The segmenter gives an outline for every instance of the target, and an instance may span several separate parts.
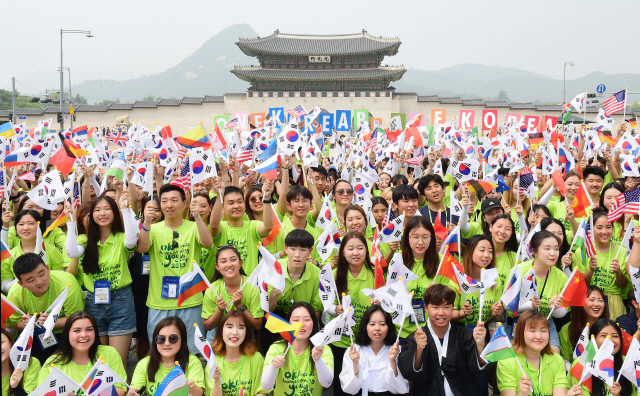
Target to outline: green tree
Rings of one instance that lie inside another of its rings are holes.
[[[119,98],[115,100],[105,99],[100,102],[94,104],[98,105],[108,105],[112,103],[120,103],[120,99]]]
[[[31,97],[21,96],[19,94],[16,90],[17,97],[16,98],[16,108],[43,108],[44,105],[38,102],[30,102]],[[8,90],[0,89],[0,110],[12,110],[12,93]]]
[[[87,99],[79,94],[76,94],[73,100],[74,105],[83,104],[88,104]]]
[[[638,101],[634,101],[629,107],[629,109],[633,111],[637,111],[640,110],[640,102]]]

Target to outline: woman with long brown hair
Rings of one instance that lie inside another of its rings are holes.
[[[29,363],[24,373],[19,367],[15,369],[10,358],[10,350],[15,342],[12,336],[5,328],[1,328],[1,356],[2,378],[2,395],[8,395],[25,396],[31,393],[37,387],[39,372],[41,368],[40,362],[34,357],[30,357]]]
[[[206,395],[221,396],[238,396],[239,386],[243,386],[243,396],[265,395],[266,393],[261,386],[261,379],[264,361],[263,357],[257,350],[251,325],[246,317],[239,310],[231,310],[224,315],[219,324],[211,347],[217,364],[215,371],[212,377],[207,366],[205,373]]]

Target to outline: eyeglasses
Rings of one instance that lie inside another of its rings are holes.
[[[297,205],[303,204],[305,205],[310,203],[310,200],[308,199],[304,199],[302,200],[292,200],[291,203]]]
[[[178,232],[177,231],[173,231],[172,249],[177,249],[179,246],[179,244],[177,240],[180,236]]]
[[[353,194],[353,190],[351,189],[346,190],[342,189],[338,190],[336,192],[337,195],[351,195]]]
[[[164,335],[160,335],[160,334],[156,336],[155,341],[157,345],[163,345],[166,343],[167,337]],[[168,338],[170,344],[177,344],[180,339],[180,337],[176,334],[171,334]]]
[[[412,242],[417,242],[419,241],[426,242],[431,240],[431,235],[420,236],[414,235],[410,235],[409,237]]]

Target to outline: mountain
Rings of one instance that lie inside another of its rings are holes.
[[[415,92],[421,95],[460,96],[466,99],[478,98],[495,99],[499,91],[504,90],[511,101],[520,102],[561,102],[563,95],[563,81],[550,78],[531,72],[513,68],[475,64],[464,64],[433,71],[414,69],[408,69],[403,78],[393,84],[399,92]],[[576,95],[586,89],[591,93],[596,93],[596,87],[600,84],[604,84],[607,88],[607,93],[612,93],[629,86],[635,87],[640,86],[640,74],[620,74],[608,75],[601,72],[594,72],[586,76],[566,81],[566,101],[570,100]]]
[[[148,95],[164,98],[190,96],[219,95],[232,92],[245,92],[250,85],[232,75],[230,71],[234,65],[245,65],[258,64],[257,58],[246,56],[235,44],[237,39],[257,37],[257,33],[247,24],[237,24],[225,29],[205,42],[198,50],[175,66],[161,73],[124,81],[106,80],[93,80],[74,85],[73,91],[87,98],[89,103],[95,103],[107,99],[132,102]],[[435,71],[410,68],[401,80],[392,84],[400,92],[415,92],[421,95],[460,96],[466,99],[481,98],[489,100],[495,99],[499,91],[504,90],[511,101],[522,102],[562,102],[562,81],[531,72],[513,68],[475,64],[463,64]],[[570,100],[577,94],[587,89],[594,94],[598,84],[604,84],[609,94],[621,89],[640,86],[640,74],[621,74],[609,75],[599,72],[594,72],[584,77],[566,81],[566,101]],[[393,58],[388,58],[389,63],[393,64]]]
[[[124,81],[106,80],[93,80],[74,85],[73,91],[79,93],[88,99],[88,103],[95,103],[107,99],[113,100],[118,99],[122,102],[131,102],[139,100],[148,95],[159,96],[164,98],[189,96],[202,97],[206,95],[219,95],[229,92],[244,92],[248,89],[249,84],[233,76],[230,71],[234,65],[244,65],[257,64],[257,59],[245,55],[235,44],[238,38],[250,38],[259,36],[248,24],[237,24],[225,29],[205,42],[198,50],[175,66],[159,74]]]

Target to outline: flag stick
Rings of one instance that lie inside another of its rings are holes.
[[[402,320],[398,333],[396,341],[396,345],[399,341],[400,336],[406,317],[406,312],[403,312],[402,315]],[[416,320],[416,324],[419,328],[419,325],[417,321]]]
[[[584,113],[583,120],[583,124],[586,124],[586,98],[588,95],[588,89],[586,89],[585,92],[585,102],[583,111]],[[623,118],[623,123],[624,121],[624,116]],[[626,102],[625,103],[626,105]]]
[[[523,376],[526,375],[524,371],[522,366],[521,365],[520,361],[516,358],[515,360],[517,363],[521,371]],[[530,392],[533,392],[533,388],[531,386],[530,388]]]
[[[292,344],[289,344],[285,350],[285,352],[283,354],[283,358],[287,356],[286,355],[290,348]]]
[[[623,124],[625,122],[626,114],[626,109],[627,95],[628,87],[626,87],[625,90],[625,100],[623,108],[623,116],[622,120]]]
[[[562,297],[567,288],[569,284],[569,281],[567,281],[560,294],[558,294]],[[551,308],[549,315],[548,314],[547,320],[549,320],[555,308],[555,306]],[[577,271],[577,267],[576,269],[574,269],[569,279],[570,280],[574,277]]]
[[[617,252],[614,258],[614,259],[617,258],[620,253],[623,246],[623,244],[621,243]]]
[[[444,250],[443,255],[437,270],[436,272],[436,276],[434,279],[434,284],[436,281],[436,279],[439,272],[444,261],[444,259],[448,251],[448,245],[446,245]]]

